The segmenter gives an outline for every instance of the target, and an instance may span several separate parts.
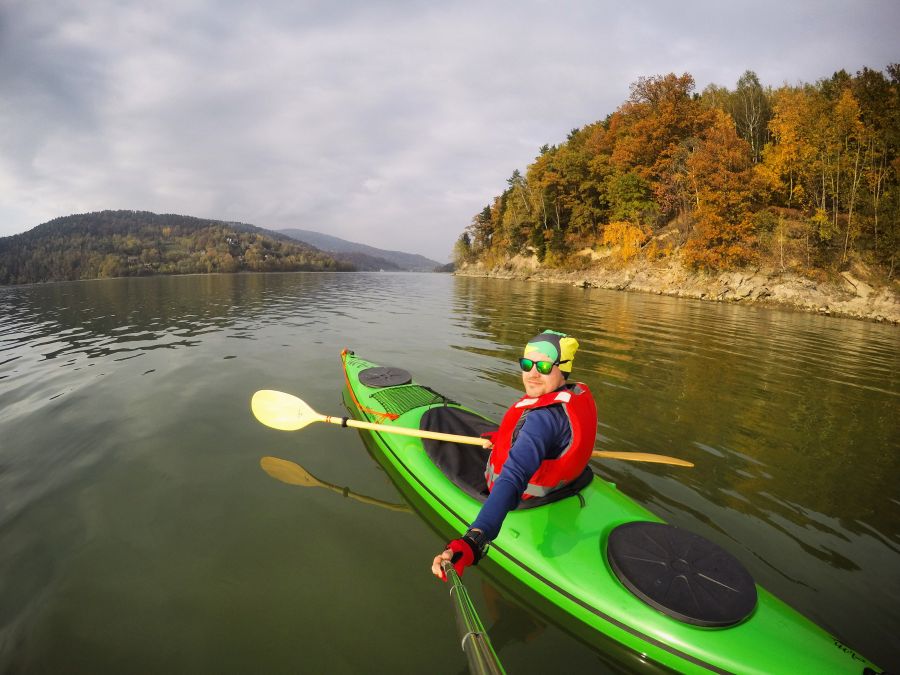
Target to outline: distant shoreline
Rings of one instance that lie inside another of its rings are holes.
[[[845,271],[839,281],[818,282],[795,273],[755,268],[712,274],[691,271],[683,267],[678,259],[659,264],[639,263],[617,269],[595,267],[574,271],[542,268],[535,259],[524,259],[519,256],[501,266],[489,269],[481,263],[465,265],[453,273],[457,276],[479,277],[569,284],[577,287],[632,291],[711,301],[791,309],[823,315],[900,325],[900,303],[897,292],[890,286],[875,288]]]
[[[143,280],[167,278],[229,276],[237,276],[258,274],[275,275],[300,274],[373,274],[440,274],[436,272],[406,270],[284,270],[266,271],[240,270],[233,272],[196,272],[174,273],[153,273],[137,275],[126,275],[110,277],[96,277],[77,279],[53,279],[21,283],[0,284],[0,289],[7,288],[21,288],[54,284],[117,281],[128,279]]]

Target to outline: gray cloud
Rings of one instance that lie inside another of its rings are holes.
[[[444,260],[465,224],[498,192],[513,169],[524,169],[544,143],[560,143],[570,129],[605,117],[627,97],[629,84],[642,75],[690,71],[700,89],[712,82],[732,87],[744,69],[754,69],[766,84],[817,80],[839,69],[882,68],[895,60],[900,11],[894,1],[757,3],[741,8],[713,4],[564,2],[320,2],[226,3],[203,0],[144,3],[10,0],[0,6],[0,236],[21,232],[58,215],[108,208],[133,208],[243,221],[270,227],[304,227],[379,246],[409,250]]]

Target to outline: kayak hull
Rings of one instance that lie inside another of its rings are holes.
[[[540,507],[510,512],[480,568],[508,592],[631,671],[640,672],[654,664],[688,673],[879,673],[878,668],[757,585],[758,602],[750,617],[728,628],[706,628],[679,621],[646,604],[621,583],[607,560],[606,547],[611,532],[619,525],[636,521],[663,521],[597,476],[578,494]],[[416,511],[445,539],[459,537],[476,517],[482,503],[458,487],[428,458],[422,439],[376,431],[360,431],[368,449]],[[346,383],[344,402],[355,419],[388,425],[419,429],[423,414],[435,407],[466,408],[412,382],[391,387],[370,387],[360,381],[360,373],[377,366],[346,350],[342,355]],[[414,406],[402,405],[390,410],[390,388]]]

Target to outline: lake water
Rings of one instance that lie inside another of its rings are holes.
[[[0,673],[196,673],[200,672],[461,673],[466,669],[446,588],[429,575],[430,560],[444,543],[414,514],[351,498],[355,494],[394,504],[403,501],[354,431],[321,424],[290,434],[256,423],[248,407],[252,392],[266,387],[295,394],[324,414],[343,414],[339,352],[345,346],[382,365],[403,365],[421,382],[496,419],[520,393],[516,359],[525,340],[546,327],[570,332],[581,340],[575,371],[597,395],[601,423],[599,449],[653,452],[691,459],[695,469],[610,461],[598,465],[599,473],[664,519],[702,534],[733,552],[763,585],[884,668],[900,667],[900,333],[896,327],[784,311],[563,286],[421,274],[351,274],[299,273],[106,280],[0,289]],[[476,568],[463,578],[509,672],[554,672],[564,654],[567,670],[607,671],[607,657],[505,597]],[[271,479],[258,465],[264,455],[296,461],[322,482],[322,486],[294,487]]]

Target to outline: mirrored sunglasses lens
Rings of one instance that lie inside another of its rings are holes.
[[[554,363],[549,361],[538,361],[537,364],[538,372],[544,375],[549,374],[552,370]]]
[[[519,362],[521,369],[525,372],[529,372],[532,368],[534,364],[532,360],[525,358],[520,358]]]

